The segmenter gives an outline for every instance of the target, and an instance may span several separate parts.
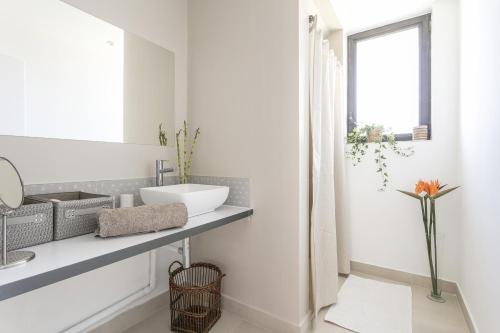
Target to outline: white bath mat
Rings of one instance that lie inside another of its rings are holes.
[[[411,287],[372,280],[350,275],[345,282],[339,291],[337,304],[332,305],[325,316],[325,320],[336,324],[347,329],[360,333],[412,333],[412,296]]]

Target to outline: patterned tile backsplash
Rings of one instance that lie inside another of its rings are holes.
[[[155,186],[155,177],[147,178],[96,181],[40,184],[25,185],[25,195],[80,191],[101,194],[112,195],[115,199],[116,206],[119,207],[119,194],[131,193],[134,194],[135,205],[141,205],[142,203],[139,192],[139,188]],[[249,180],[245,178],[221,177],[191,176],[191,182],[199,184],[217,185],[230,186],[230,191],[226,204],[231,205],[249,207],[250,203]],[[178,176],[166,176],[164,180],[165,185],[172,185],[178,183]]]

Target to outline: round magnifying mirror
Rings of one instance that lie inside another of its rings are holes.
[[[31,251],[7,251],[7,215],[11,214],[14,210],[19,208],[22,206],[24,199],[24,191],[22,179],[14,165],[8,160],[6,158],[0,157],[0,215],[2,215],[1,229],[2,239],[0,269],[4,269],[23,264],[31,260],[35,257],[35,253]]]
[[[0,157],[0,203],[7,207],[9,209],[16,209],[23,205],[24,198],[24,189],[22,180],[17,170],[13,164],[6,158]]]

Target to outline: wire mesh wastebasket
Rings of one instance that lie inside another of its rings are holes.
[[[207,263],[194,263],[188,268],[184,268],[180,262],[174,261],[169,268],[170,280],[169,278],[170,294],[171,324],[171,331],[175,332],[192,333],[204,333],[209,331],[221,316],[221,280],[225,276],[217,266]],[[176,263],[179,267],[174,270],[172,270]]]

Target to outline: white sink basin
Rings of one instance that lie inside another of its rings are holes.
[[[144,188],[140,189],[140,194],[143,201],[146,205],[153,204],[184,203],[187,208],[189,217],[199,215],[213,211],[225,202],[229,193],[229,187],[225,186],[221,186],[194,184],[181,184],[177,185]]]

